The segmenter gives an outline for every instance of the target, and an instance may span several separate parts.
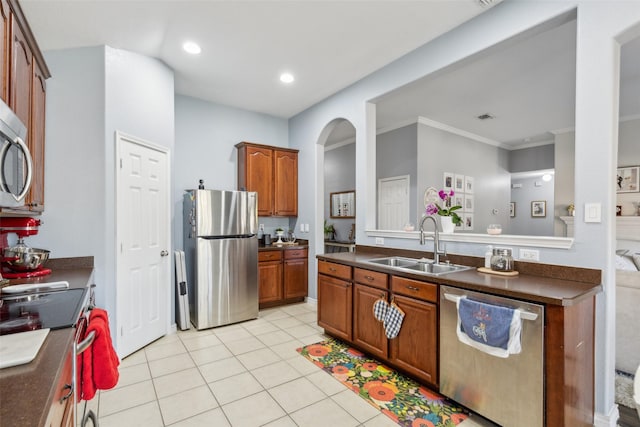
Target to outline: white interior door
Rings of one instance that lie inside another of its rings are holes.
[[[166,149],[117,132],[116,139],[118,157],[117,168],[117,262],[117,351],[120,357],[130,354],[167,333],[169,324],[171,282],[170,269],[171,264],[169,255],[170,249],[169,156]]]
[[[409,211],[410,207],[409,195],[410,175],[399,176],[379,179],[378,184],[378,229],[385,230],[398,230],[403,229],[404,225],[409,222],[410,215]]]

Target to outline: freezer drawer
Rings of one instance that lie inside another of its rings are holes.
[[[253,236],[249,238],[224,238],[214,239],[200,238],[196,239],[196,250],[191,253],[194,263],[195,280],[191,278],[188,282],[190,286],[189,291],[189,302],[191,323],[199,330],[257,318],[258,314],[258,246],[257,237]]]
[[[440,287],[440,392],[492,421],[505,426],[520,426],[524,427],[544,425],[544,306],[445,286]],[[462,296],[490,304],[520,309],[523,313],[521,337],[521,354],[511,354],[506,358],[494,356],[459,341],[456,331],[458,317],[455,299]]]

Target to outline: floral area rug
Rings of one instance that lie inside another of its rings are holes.
[[[338,380],[393,420],[401,426],[422,427],[452,427],[457,425],[468,417],[464,409],[441,395],[398,373],[373,359],[335,339],[325,341],[299,348],[298,352]]]

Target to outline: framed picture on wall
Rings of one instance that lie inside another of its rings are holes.
[[[464,192],[465,184],[465,179],[464,175],[460,175],[456,174],[454,177],[454,191],[457,192],[463,193]]]
[[[473,195],[465,194],[464,196],[464,200],[463,211],[468,212],[470,213],[474,211],[474,197]]]
[[[635,166],[633,167],[626,167],[617,169],[616,183],[616,193],[640,192],[640,166]]]
[[[464,192],[467,193],[471,194],[474,193],[474,178],[469,176],[465,176]]]
[[[532,201],[531,204],[531,217],[546,217],[546,201]]]
[[[474,215],[471,213],[463,213],[464,230],[473,230],[474,228]]]
[[[446,191],[450,190],[454,188],[454,174],[449,172],[444,172],[443,177],[443,189]]]
[[[514,217],[516,216],[516,202],[510,202],[509,212],[509,216],[513,218]]]

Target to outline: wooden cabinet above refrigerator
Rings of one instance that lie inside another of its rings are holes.
[[[236,145],[238,152],[238,190],[254,191],[258,192],[258,216],[297,216],[298,210],[298,150],[264,145],[247,142],[242,142]]]

